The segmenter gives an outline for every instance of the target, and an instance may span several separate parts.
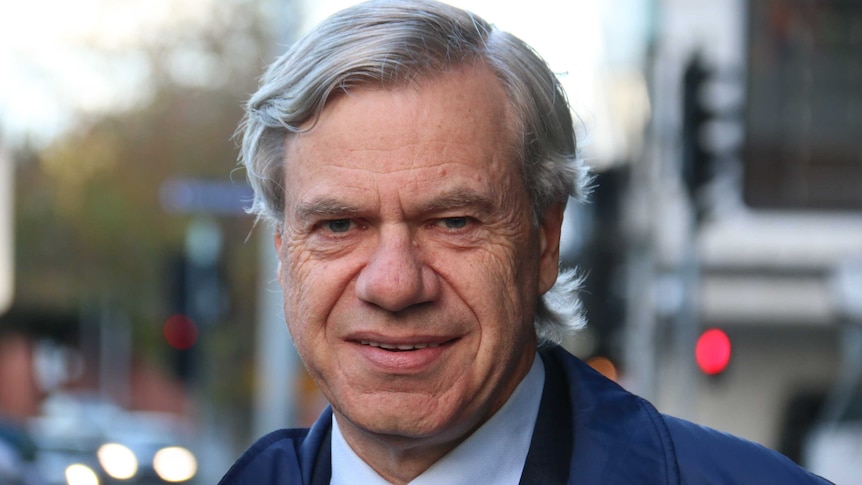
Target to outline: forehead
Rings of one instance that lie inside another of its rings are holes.
[[[347,91],[330,100],[317,122],[306,132],[294,135],[286,141],[285,180],[288,199],[299,197],[328,182],[359,184],[359,180],[400,177],[415,184],[443,183],[447,177],[480,177],[482,173],[498,179],[504,172],[508,178],[514,176],[515,160],[510,107],[504,90],[495,75],[486,67],[478,65],[440,74],[409,85],[395,88],[366,87]],[[352,173],[352,178],[344,179],[344,173]]]

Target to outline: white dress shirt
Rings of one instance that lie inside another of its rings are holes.
[[[409,485],[473,485],[487,483],[503,485],[515,485],[519,483],[528,452],[539,408],[545,378],[543,362],[537,353],[530,370],[504,405],[487,421],[468,438],[413,480]],[[331,485],[390,485],[381,477],[352,450],[345,440],[333,415],[331,448],[332,466]]]

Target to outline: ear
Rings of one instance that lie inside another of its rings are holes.
[[[274,231],[274,243],[277,254],[280,254],[282,242],[282,237],[281,230],[277,228]]]
[[[564,208],[564,204],[562,203],[555,203],[546,210],[539,224],[539,294],[545,294],[555,283],[558,275],[559,267],[560,239]]]
[[[276,252],[276,258],[278,262],[277,273],[280,277],[282,266],[281,249],[283,240],[282,235],[282,229],[279,227],[274,230],[274,244]]]

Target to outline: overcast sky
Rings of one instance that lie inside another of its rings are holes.
[[[136,37],[157,32],[166,25],[179,24],[188,18],[199,18],[212,0],[25,0],[0,2],[0,132],[11,143],[27,133],[39,140],[48,140],[74,122],[69,116],[71,106],[97,112],[135,99],[115,94],[134,92],[134,86],[145,73],[144,62],[136,62],[131,53],[121,69],[110,69],[80,47],[84,42],[106,46],[118,51],[135,42]],[[635,18],[638,11],[630,6],[644,4],[643,0],[570,0],[531,0],[527,2],[502,2],[498,0],[448,0],[451,4],[470,10],[523,39],[540,53],[560,76],[575,111],[588,126],[602,126],[601,72],[614,52],[607,49],[608,26],[631,30],[625,20]],[[337,10],[356,2],[349,0],[304,0],[305,30]],[[615,6],[612,24],[601,20],[608,16],[609,5]],[[617,48],[626,42],[615,42],[610,46]]]

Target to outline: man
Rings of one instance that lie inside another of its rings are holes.
[[[252,210],[274,225],[286,322],[301,359],[331,405],[310,430],[281,430],[264,437],[239,459],[223,479],[223,484],[328,483],[338,484],[695,483],[813,483],[819,480],[777,454],[756,445],[662,415],[649,404],[600,376],[554,343],[579,322],[573,275],[557,275],[562,212],[569,197],[583,199],[587,177],[577,152],[571,116],[561,86],[542,60],[520,41],[464,11],[428,0],[393,1],[362,4],[332,16],[271,66],[249,104],[241,155],[256,193]]]

